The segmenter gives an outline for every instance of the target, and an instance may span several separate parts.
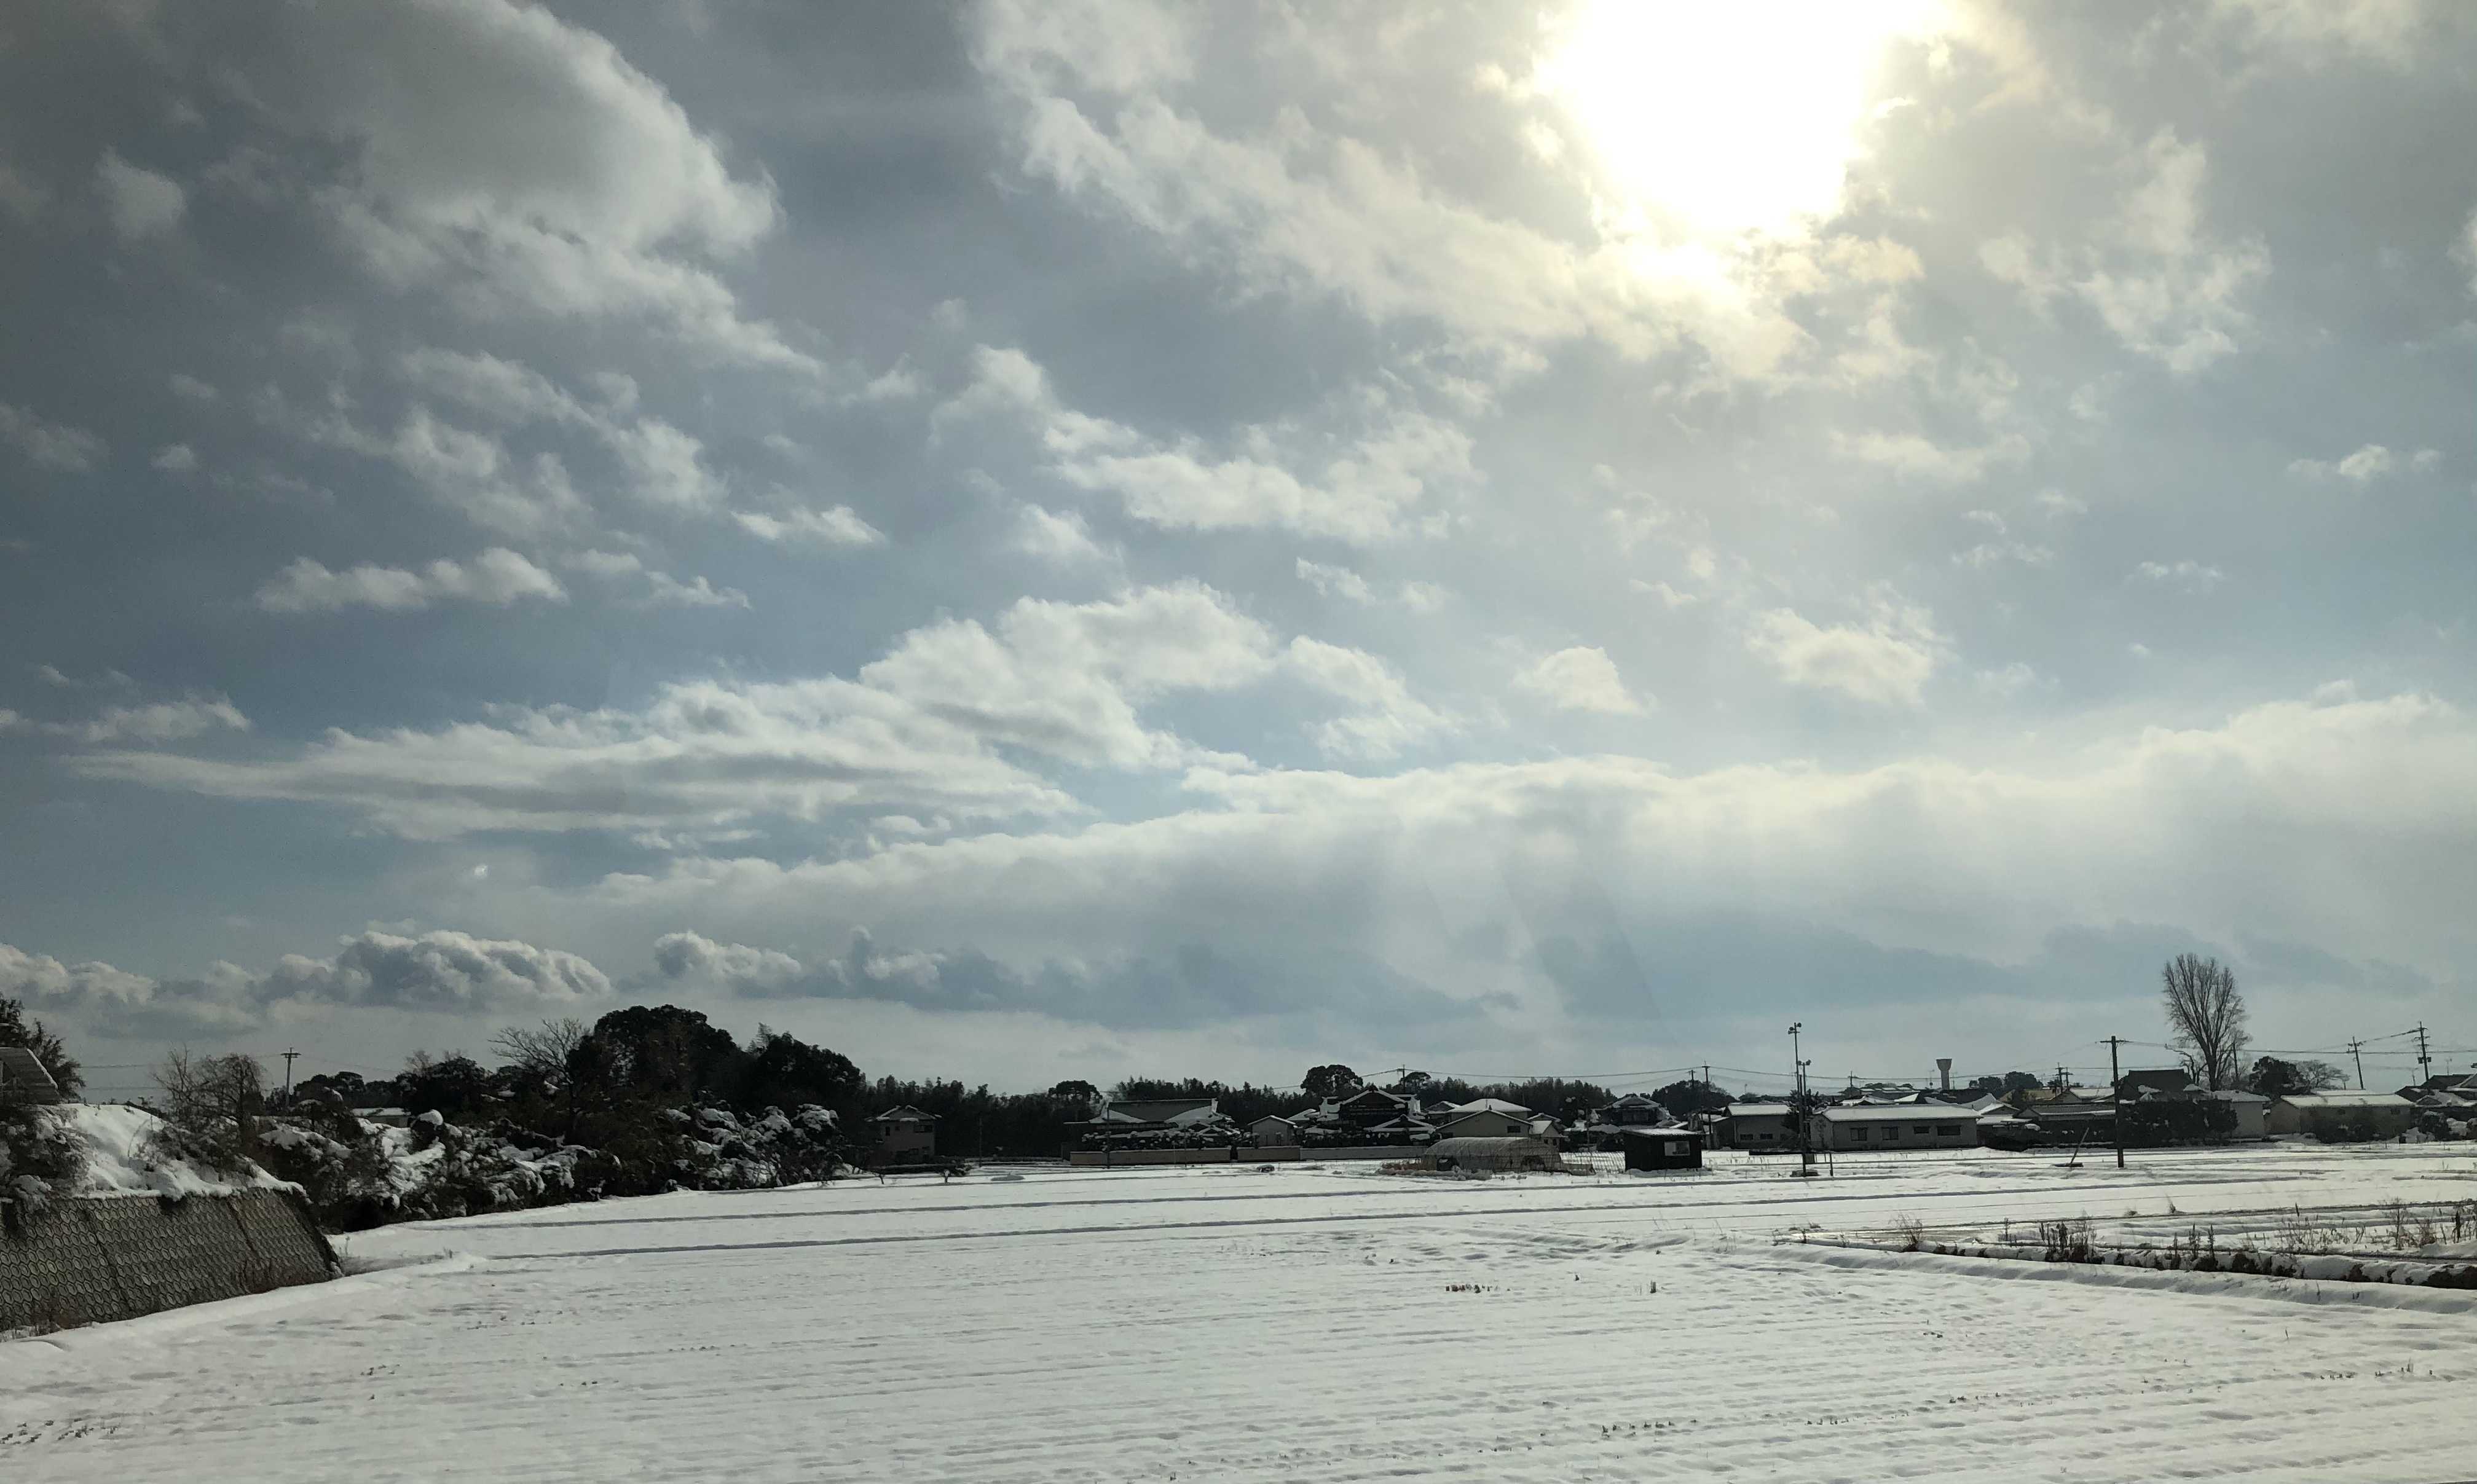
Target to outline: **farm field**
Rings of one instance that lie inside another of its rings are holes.
[[[405,1264],[310,1288],[0,1346],[0,1461],[25,1479],[1639,1479],[1686,1473],[1805,1481],[1983,1476],[1996,1469],[2080,1480],[2233,1477],[2381,1481],[2463,1478],[2477,1439],[2477,1295],[1984,1262],[1783,1243],[1795,1232],[1880,1233],[1906,1220],[1956,1231],[2064,1219],[2264,1229],[2274,1214],[2477,1197],[2477,1156],[2448,1146],[2169,1151],[2066,1167],[2059,1154],[1842,1157],[1827,1179],[1791,1180],[1787,1163],[1718,1155],[1702,1175],[1403,1180],[1356,1165],[1024,1175],[651,1198],[388,1228],[345,1241],[355,1264]]]

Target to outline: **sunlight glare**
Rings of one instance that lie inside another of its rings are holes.
[[[1889,0],[1586,0],[1561,28],[1533,80],[1539,91],[1562,104],[1595,159],[1617,206],[1695,235],[1784,235],[1807,219],[1828,217],[1839,207],[1847,165],[1863,152],[1857,132],[1870,111],[1876,70],[1890,41],[1916,25],[1926,5]]]

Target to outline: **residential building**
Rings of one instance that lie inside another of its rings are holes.
[[[1482,1108],[1464,1105],[1464,1109],[1447,1115],[1433,1127],[1438,1139],[1470,1137],[1537,1137],[1536,1119],[1526,1109],[1509,1112],[1496,1108]]]
[[[2274,1135],[2305,1135],[2330,1142],[2385,1140],[2396,1137],[2414,1125],[2420,1110],[2415,1103],[2396,1093],[2336,1089],[2319,1092],[2291,1094],[2272,1099],[2264,1115],[2267,1132]]]
[[[1967,1107],[1924,1102],[1913,1104],[1844,1104],[1823,1108],[1814,1115],[1814,1147],[1841,1151],[1891,1149],[1956,1149],[1976,1147],[1979,1113]]]
[[[886,1110],[868,1121],[877,1135],[877,1155],[883,1161],[924,1160],[936,1157],[935,1133],[938,1117],[907,1103]]]
[[[1739,1102],[1725,1108],[1714,1125],[1715,1146],[1758,1152],[1786,1152],[1797,1149],[1791,1106],[1785,1102]]]
[[[1619,1127],[1657,1126],[1666,1122],[1666,1111],[1661,1104],[1647,1095],[1637,1092],[1623,1095],[1597,1111],[1596,1122],[1601,1125]]]
[[[2177,1097],[2198,1092],[2189,1074],[2182,1069],[2151,1069],[2127,1072],[2116,1082],[2118,1097],[2127,1101],[2149,1096]]]
[[[1248,1126],[1256,1145],[1261,1148],[1295,1146],[1300,1143],[1298,1125],[1292,1119],[1277,1115],[1268,1115],[1255,1121]]]
[[[1220,1118],[1216,1098],[1135,1100],[1115,1100],[1105,1102],[1101,1111],[1091,1122],[1097,1125],[1190,1127],[1214,1122]]]

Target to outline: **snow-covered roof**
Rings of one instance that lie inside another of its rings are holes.
[[[2302,1109],[2378,1108],[2413,1108],[2414,1104],[2395,1093],[2350,1089],[2334,1089],[2322,1092],[2285,1095],[2275,1101]]]
[[[1842,1104],[1825,1107],[1819,1111],[1827,1122],[1836,1124],[1873,1123],[1898,1124],[1916,1122],[1975,1122],[1979,1116],[1976,1109],[1941,1104],[1850,1105]]]
[[[890,1108],[873,1117],[870,1122],[924,1121],[929,1122],[938,1121],[938,1116],[927,1113],[912,1105],[906,1104]]]
[[[1099,1121],[1114,1123],[1164,1123],[1181,1124],[1204,1121],[1217,1113],[1217,1099],[1206,1098],[1136,1101],[1113,1101],[1105,1104]]]
[[[1649,1095],[1639,1092],[1629,1092],[1614,1099],[1609,1107],[1646,1105],[1659,1106],[1657,1101]]]
[[[2267,1103],[2270,1100],[2263,1095],[2239,1089],[2230,1089],[2206,1092],[2200,1095],[2207,1098],[2229,1102],[2257,1102]]]
[[[1789,1104],[1773,1102],[1734,1103],[1723,1111],[1729,1117],[1785,1117],[1793,1111]]]
[[[1705,1136],[1704,1131],[1685,1125],[1658,1126],[1622,1126],[1617,1130],[1621,1136],[1631,1138],[1686,1139],[1702,1140]]]
[[[1494,1112],[1526,1118],[1534,1115],[1534,1110],[1519,1104],[1494,1098],[1479,1098],[1457,1105],[1441,1106],[1436,1111],[1449,1111],[1455,1114],[1468,1114],[1478,1112]]]

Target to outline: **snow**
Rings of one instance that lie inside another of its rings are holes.
[[[2466,1199],[2477,1149],[2427,1145],[2146,1152],[2067,1168],[2054,1152],[1839,1156],[1813,1182],[1789,1178],[1795,1162],[1719,1153],[1693,1175],[1504,1176],[1471,1184],[1405,1180],[1346,1164],[1109,1172],[1015,1168],[964,1177],[670,1195],[383,1228],[345,1239],[351,1264],[415,1261],[337,1283],[0,1348],[0,1448],[19,1475],[54,1480],[194,1479],[1282,1480],[1302,1484],[1391,1477],[1578,1481],[1724,1474],[1739,1480],[2038,1477],[2370,1481],[2464,1476],[2477,1421],[2464,1400],[2477,1373],[2477,1295],[1800,1246],[1798,1232],[1883,1230],[1905,1219],[1958,1228],[2065,1220],[2238,1224],[2281,1212]]]
[[[86,1175],[71,1195],[140,1195],[180,1198],[195,1195],[227,1195],[243,1188],[293,1190],[298,1188],[253,1167],[241,1175],[152,1151],[152,1135],[163,1126],[162,1120],[144,1109],[119,1104],[56,1104],[44,1112],[59,1121],[77,1138],[86,1155]]]

